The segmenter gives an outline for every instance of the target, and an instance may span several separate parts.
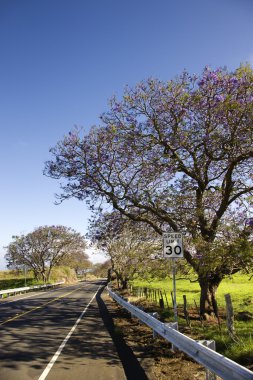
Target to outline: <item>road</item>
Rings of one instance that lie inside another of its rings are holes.
[[[37,292],[33,294],[25,294],[0,301],[0,380],[26,380],[30,379],[43,380],[77,380],[81,379],[94,380],[121,380],[126,379],[125,372],[110,334],[105,326],[101,316],[98,298],[103,282],[88,282],[43,292]]]

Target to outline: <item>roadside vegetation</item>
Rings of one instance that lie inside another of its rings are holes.
[[[25,278],[23,271],[11,270],[3,270],[5,271],[0,271],[0,290],[17,288],[27,286],[31,286],[40,284],[44,283],[42,281],[38,281],[34,278],[33,273],[29,271]]]
[[[225,308],[225,303],[224,294],[230,293],[232,298],[234,310],[240,312],[243,308],[249,311],[253,312],[253,279],[249,280],[249,275],[239,273],[228,278],[224,279],[217,291],[217,302],[219,308]],[[176,282],[177,302],[179,305],[183,305],[183,295],[187,295],[187,304],[194,306],[194,301],[199,301],[200,288],[197,281],[193,282],[187,279],[182,279],[178,278]],[[165,290],[168,294],[171,303],[171,298],[170,294],[172,290],[172,278],[169,277],[165,279],[153,279],[150,281],[140,279],[136,279],[131,282],[132,286],[138,287],[145,287]]]
[[[44,283],[42,279],[38,281],[34,276],[33,271],[28,271],[25,277],[24,271],[16,270],[6,270],[4,271],[0,271],[0,290],[19,288],[21,287],[37,285],[41,285]],[[52,269],[52,271],[50,279],[50,283],[53,283],[63,281],[66,283],[73,283],[77,281],[77,277],[74,269],[66,266],[59,266]]]
[[[200,289],[198,282],[191,282],[185,279],[179,279],[176,281],[179,330],[191,336],[195,339],[201,339],[214,340],[216,343],[216,351],[241,364],[253,369],[253,305],[252,282],[249,276],[241,273],[237,273],[229,278],[224,279],[217,292],[217,298],[219,318],[219,324],[217,318],[212,317],[208,320],[201,320],[199,315],[198,304]],[[130,283],[132,287],[137,288],[159,289],[166,292],[167,297],[169,304],[169,308],[165,304],[165,309],[161,310],[156,303],[152,302],[152,307],[145,297],[141,298],[132,297],[131,301],[149,308],[155,307],[159,312],[162,318],[170,322],[174,320],[172,301],[171,297],[172,287],[172,279],[168,277],[165,279],[153,279],[150,281],[136,279]],[[227,330],[226,321],[226,311],[225,296],[228,292],[231,296],[234,312],[234,320],[235,336],[231,337]],[[187,325],[183,310],[183,294],[187,297],[188,310],[191,324],[191,328]]]

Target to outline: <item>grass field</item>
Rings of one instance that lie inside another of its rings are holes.
[[[217,300],[219,307],[224,308],[225,306],[225,294],[230,293],[232,298],[233,304],[234,309],[241,312],[243,308],[253,313],[253,278],[249,282],[249,276],[240,274],[236,274],[229,279],[229,278],[223,280],[220,285],[217,292]],[[199,304],[200,292],[200,288],[198,282],[191,282],[185,279],[177,279],[176,284],[177,302],[180,306],[180,303],[183,304],[183,295],[187,295],[187,301],[189,305],[194,305],[194,299]],[[164,280],[156,280],[149,282],[142,280],[134,280],[132,283],[133,286],[140,287],[145,287],[164,290],[169,294],[173,289],[172,278],[168,278]]]
[[[249,282],[249,276],[241,274],[237,274],[228,279],[223,280],[218,289],[217,294],[217,298],[221,320],[220,327],[215,320],[200,322],[198,318],[192,318],[191,324],[192,326],[192,334],[200,339],[215,339],[217,351],[234,360],[246,365],[253,365],[253,319],[246,321],[239,321],[238,313],[243,311],[253,313],[253,278]],[[186,295],[190,314],[196,313],[195,301],[199,306],[200,288],[197,282],[191,282],[185,279],[177,279],[176,283],[177,297],[177,301],[179,313],[179,324],[182,328],[186,327],[186,322],[181,311],[183,304],[183,295]],[[153,289],[159,289],[166,292],[171,310],[168,314],[169,320],[173,319],[171,292],[173,289],[172,279],[168,278],[164,280],[153,280],[149,282],[137,279],[132,282],[132,287],[137,287]],[[232,300],[235,317],[234,323],[236,334],[236,338],[232,339],[227,332],[225,314],[225,294],[230,293]]]
[[[0,290],[17,288],[26,286],[30,286],[39,284],[43,283],[35,280],[32,273],[28,272],[25,278],[23,273],[18,273],[15,271],[5,270],[7,271],[0,271]]]
[[[35,280],[34,276],[32,271],[28,271],[25,279],[24,273],[10,270],[0,271],[0,290],[11,289],[27,286],[31,286],[36,285],[43,284],[43,280],[39,281]],[[53,268],[51,274],[49,283],[52,283],[60,281],[71,282],[76,282],[76,275],[74,270],[68,267],[62,266]]]

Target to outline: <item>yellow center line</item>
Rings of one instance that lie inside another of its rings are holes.
[[[66,293],[65,294],[51,300],[47,302],[40,306],[38,306],[30,310],[23,313],[19,314],[14,317],[10,318],[5,321],[0,323],[0,327],[1,326],[7,323],[22,317],[23,316],[28,314],[36,310],[41,309],[45,306],[64,297],[69,295],[80,289],[84,288],[83,287],[79,287],[79,288],[73,290],[73,291]]]

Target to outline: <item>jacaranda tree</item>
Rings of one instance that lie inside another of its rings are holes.
[[[206,67],[200,76],[191,75],[186,72],[174,80],[167,82],[151,79],[142,82],[132,89],[127,87],[121,100],[113,98],[110,103],[110,110],[101,116],[101,126],[92,128],[88,134],[76,129],[50,150],[54,158],[46,163],[45,174],[56,179],[64,179],[59,200],[72,197],[88,201],[93,209],[98,202],[105,201],[121,213],[131,219],[146,223],[161,235],[163,231],[181,231],[185,233],[185,258],[197,273],[201,291],[200,305],[202,314],[216,308],[215,293],[223,277],[249,267],[252,262],[251,225],[244,222],[250,215],[253,191],[253,74],[251,67],[246,65],[239,68],[233,72],[223,69],[212,70]]]
[[[107,212],[100,214],[98,218],[90,221],[89,232],[89,237],[92,243],[110,259],[111,267],[111,274],[115,274],[118,284],[125,290],[128,286],[128,282],[138,275],[138,277],[146,277],[147,273],[150,277],[152,271],[154,271],[156,263],[156,270],[158,266],[164,268],[164,263],[159,262],[155,257],[161,254],[161,241],[152,229],[147,229],[146,225],[132,221],[127,218],[122,216],[119,212],[115,211],[110,213]],[[156,276],[159,276],[161,268],[156,271]],[[165,268],[166,272],[168,273],[168,268]]]
[[[77,253],[84,252],[86,247],[86,242],[83,236],[71,228],[59,225],[60,226],[44,226],[36,228],[34,231],[25,235],[17,236],[13,236],[13,241],[6,247],[7,251],[5,256],[9,268],[19,268],[25,266],[32,270],[36,279],[43,279],[44,283],[49,280],[52,268],[59,264],[68,257],[73,256]]]

